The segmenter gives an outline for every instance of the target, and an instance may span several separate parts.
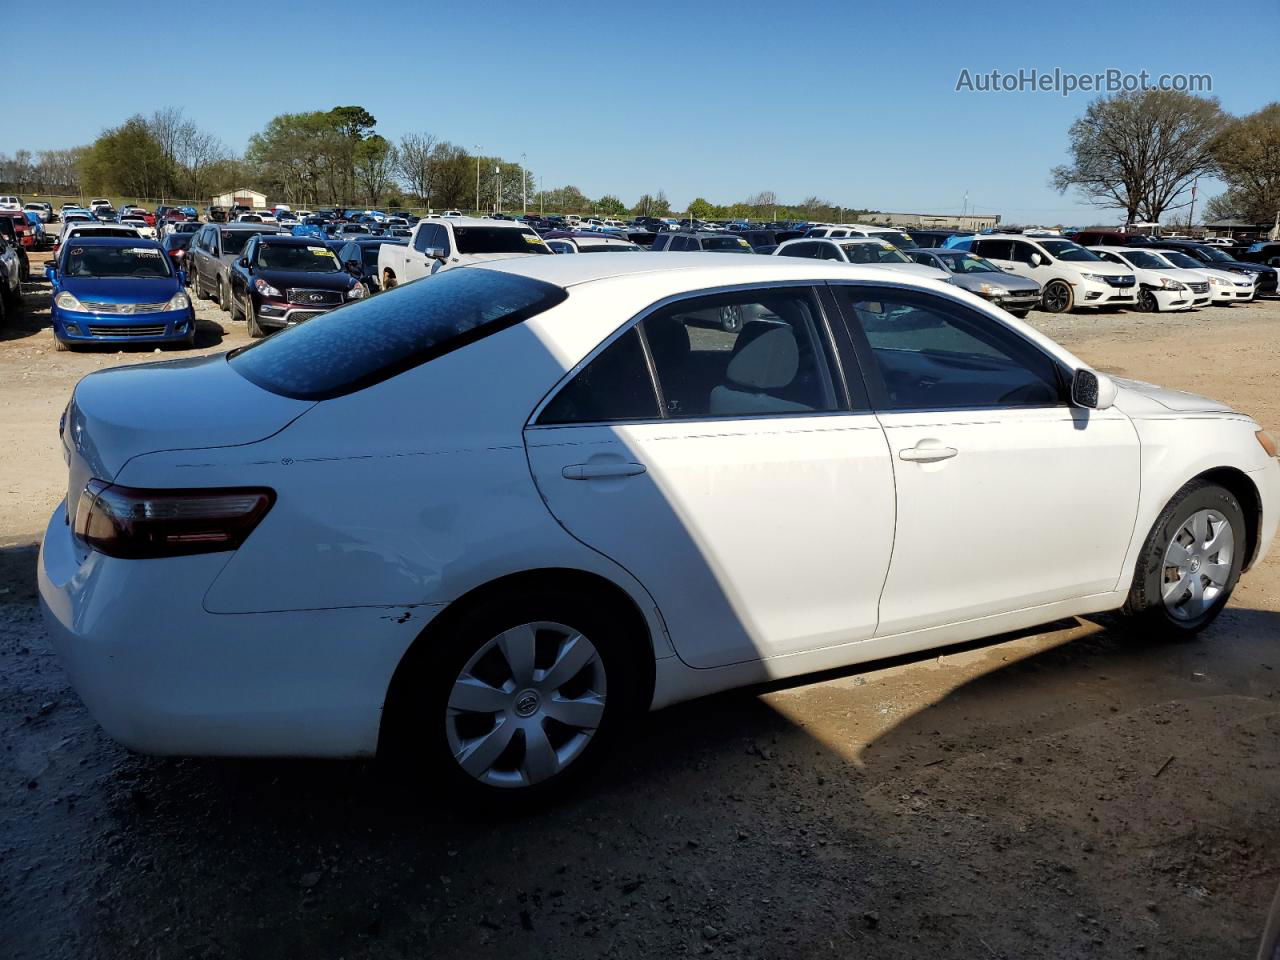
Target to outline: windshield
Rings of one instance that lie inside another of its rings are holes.
[[[870,235],[875,238],[902,248],[908,249],[918,246],[909,234],[901,232],[881,232],[877,231]]]
[[[133,278],[154,278],[171,276],[168,261],[159,248],[112,246],[86,246],[71,246],[67,256],[64,273],[69,277]]]
[[[866,264],[883,263],[910,263],[914,262],[900,251],[889,245],[878,242],[866,242],[862,243],[846,243],[841,245],[847,260],[852,263]]]
[[[722,237],[706,237],[701,240],[702,250],[707,251],[749,253],[753,252],[746,240],[736,236],[724,236]]]
[[[1210,246],[1206,246],[1201,248],[1208,256],[1211,261],[1218,262],[1234,262],[1234,259],[1223,251]]]
[[[1169,265],[1149,252],[1143,251],[1127,251],[1123,258],[1134,267],[1142,269],[1170,269]]]
[[[1070,262],[1098,262],[1102,259],[1092,252],[1072,242],[1063,240],[1046,240],[1041,242],[1042,247],[1057,259]]]
[[[1205,265],[1197,260],[1183,253],[1176,251],[1161,251],[1160,255],[1176,267],[1187,269],[1202,269]]]
[[[238,373],[264,389],[298,399],[326,399],[366,387],[514,325],[563,301],[568,295],[563,289],[537,280],[485,269],[449,270],[384,295],[353,303],[229,354],[228,361]]]
[[[492,227],[457,227],[454,231],[458,252],[465,254],[514,253],[531,254],[551,254],[541,238],[531,231],[508,228]]]
[[[578,252],[583,253],[606,252],[622,252],[637,251],[641,248],[637,246],[620,244],[593,244],[588,242],[578,241]]]
[[[938,254],[939,258],[951,272],[959,274],[994,273],[1003,273],[1000,269],[988,261],[976,255],[961,253],[953,254]]]
[[[256,265],[264,269],[268,269],[315,273],[335,272],[341,269],[337,259],[326,246],[307,246],[273,243],[263,243],[258,246]]]
[[[189,245],[193,237],[189,232],[182,234],[172,234],[166,237],[162,245],[167,250],[182,249],[186,249]]]
[[[226,230],[222,232],[222,252],[223,256],[232,255],[239,255],[252,237],[258,235],[259,231],[245,230]]]

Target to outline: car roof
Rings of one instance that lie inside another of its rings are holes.
[[[214,225],[219,229],[225,231],[236,231],[247,230],[253,232],[258,232],[279,233],[278,228],[271,224],[251,222],[236,222]]]
[[[77,237],[74,242],[76,246],[109,246],[154,249],[163,249],[157,241],[143,238],[108,237],[97,237],[87,236],[85,237]]]
[[[882,282],[898,282],[911,274],[898,268],[789,257],[744,256],[740,254],[707,252],[677,252],[618,258],[533,255],[498,261],[487,261],[454,269],[488,269],[530,277],[565,287],[648,273],[669,273],[675,271],[704,271],[718,274],[717,281],[727,284],[795,280],[857,279]]]
[[[518,221],[506,220],[498,220],[463,216],[461,217],[449,217],[446,221],[456,227],[493,227],[525,230],[529,229],[527,225]]]
[[[324,239],[311,235],[297,235],[286,233],[272,233],[268,232],[263,235],[260,242],[269,243],[273,245],[316,246],[324,246]]]

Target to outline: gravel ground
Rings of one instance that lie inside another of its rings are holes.
[[[1106,617],[1066,621],[987,643],[707,699],[653,715],[577,800],[518,819],[487,823],[440,805],[430,785],[394,781],[372,763],[179,760],[133,756],[106,739],[85,712],[48,647],[35,604],[35,542],[66,481],[56,444],[56,419],[76,379],[93,368],[152,359],[153,353],[55,354],[47,327],[47,287],[29,285],[27,314],[0,334],[0,432],[10,451],[0,462],[0,918],[0,958],[517,957],[1042,957],[1250,957],[1280,871],[1279,760],[1280,560],[1275,554],[1244,580],[1229,610],[1199,641],[1155,646]],[[1121,313],[1030,319],[1102,369],[1213,394],[1279,426],[1280,301],[1157,317]],[[242,326],[202,303],[201,350],[220,350],[247,341]]]

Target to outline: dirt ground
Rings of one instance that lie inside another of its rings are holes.
[[[1280,550],[1243,580],[1227,613],[1196,642],[1157,646],[1108,617],[1067,621],[981,644],[691,703],[653,715],[580,798],[537,814],[494,824],[434,804],[430,785],[397,782],[369,763],[181,760],[133,756],[106,739],[85,712],[49,648],[34,599],[37,537],[65,485],[56,421],[77,378],[101,366],[154,359],[152,352],[55,354],[47,324],[47,286],[30,284],[27,313],[0,334],[0,832],[0,958],[178,958],[665,957],[669,956],[946,958],[1251,957],[1280,874],[1280,707]],[[1280,300],[1182,315],[1088,314],[1063,318],[1033,313],[1030,320],[1102,369],[1216,396],[1280,428]],[[247,341],[243,327],[202,303],[201,350],[220,350]]]

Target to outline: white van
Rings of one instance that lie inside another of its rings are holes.
[[[1084,306],[1137,306],[1138,287],[1133,269],[1107,262],[1091,251],[1067,239],[1028,236],[1024,234],[985,234],[959,241],[954,247],[973,252],[1008,272],[1037,281],[1042,287],[1042,310],[1060,314]]]

